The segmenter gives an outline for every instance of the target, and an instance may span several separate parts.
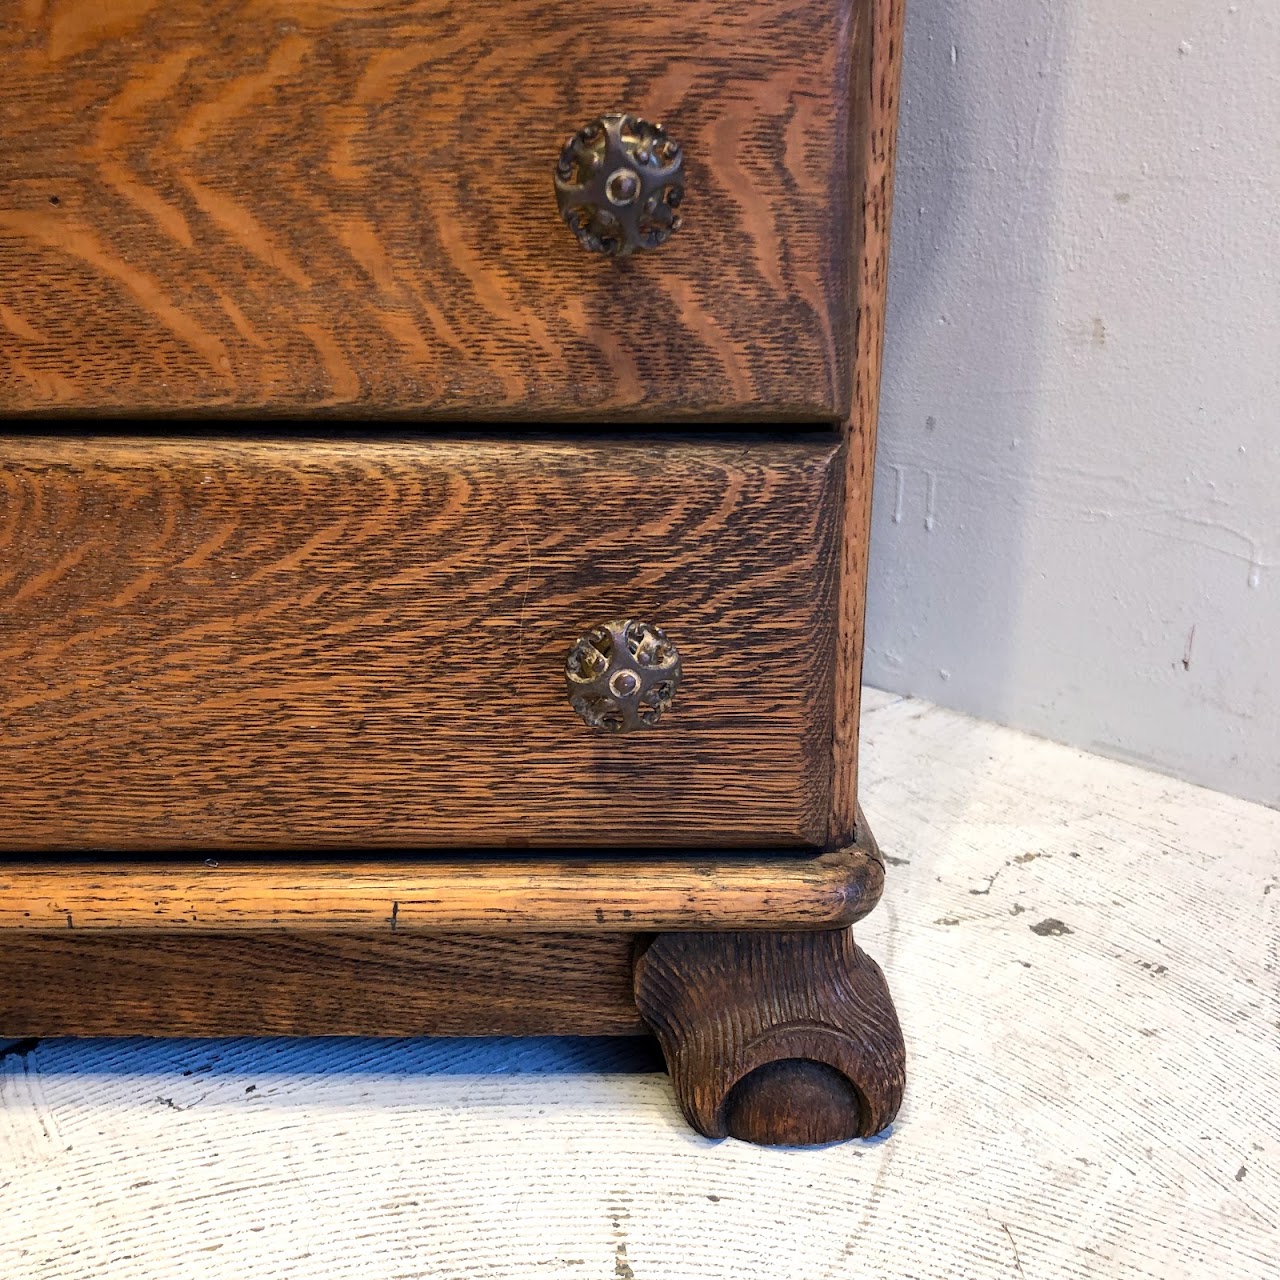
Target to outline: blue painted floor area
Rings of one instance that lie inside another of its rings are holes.
[[[0,1056],[36,1054],[42,1076],[156,1075],[260,1078],[285,1077],[293,1081],[306,1076],[343,1073],[349,1076],[534,1076],[594,1074],[662,1073],[665,1069],[656,1041],[644,1037],[334,1038],[150,1039],[145,1038],[59,1039],[0,1043]]]

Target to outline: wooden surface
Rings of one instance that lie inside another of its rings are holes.
[[[881,970],[855,943],[849,929],[790,933],[751,932],[669,933],[658,936],[637,959],[635,973],[636,1006],[660,1042],[683,1112],[691,1124],[707,1137],[732,1137],[768,1145],[817,1145],[876,1135],[892,1124],[901,1104],[905,1082],[904,1044],[900,1026]]]
[[[830,806],[832,665],[841,478],[835,433],[771,440],[724,435],[698,441],[499,438],[156,439],[0,438],[0,847],[8,850],[445,847],[794,847],[824,844]],[[567,705],[562,668],[569,646],[592,624],[628,614],[662,625],[681,651],[685,677],[674,708],[655,730],[618,737],[589,730]]]
[[[382,1035],[635,1034],[643,1030],[631,993],[633,938],[627,934],[460,934],[432,936],[377,931],[333,933],[268,931],[182,934],[128,931],[5,934],[0,947],[0,1037],[120,1035],[181,1036],[368,1035],[373,1027]]]
[[[766,1149],[693,1135],[648,1040],[47,1040],[0,1060],[0,1274],[12,1280],[385,1280],[426,1276],[468,1280],[660,1280],[1273,1280],[1280,1187],[1280,1062],[1276,1055],[1279,813],[916,703],[866,694],[862,800],[891,865],[884,903],[855,930],[860,945],[884,964],[909,1047],[910,1088],[889,1137],[812,1150]],[[1053,918],[1071,932],[1035,932]]]
[[[128,930],[180,935],[223,930],[368,931],[618,931],[729,928],[828,928],[852,923],[868,914],[879,900],[885,869],[868,832],[862,845],[814,857],[747,854],[626,860],[606,855],[549,859],[347,863],[294,861],[285,863],[166,861],[157,864],[0,862],[0,952],[10,930]]]
[[[129,410],[616,417],[627,422],[690,414],[837,420],[851,400],[850,77],[866,32],[864,0],[666,0],[605,11],[586,0],[331,0],[208,0],[12,0],[0,13],[0,412]],[[558,219],[551,174],[566,136],[598,115],[619,109],[661,120],[686,149],[685,227],[664,250],[618,265],[586,255]]]
[[[888,267],[905,8],[905,0],[871,0],[863,73],[853,80],[862,105],[853,112],[859,143],[854,150],[857,166],[854,185],[859,194],[855,247],[856,282],[853,414],[846,428],[845,514],[834,723],[835,766],[830,844],[847,843],[856,827],[858,812],[858,734],[872,501],[888,282]]]

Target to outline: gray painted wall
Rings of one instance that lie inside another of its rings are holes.
[[[910,0],[869,606],[867,680],[1280,807],[1280,76],[1280,4],[1261,0]]]

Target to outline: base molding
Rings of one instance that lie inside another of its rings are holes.
[[[884,881],[884,861],[864,821],[851,845],[824,853],[752,851],[626,856],[603,852],[514,858],[478,855],[368,861],[234,857],[85,862],[47,857],[0,862],[0,947],[13,932],[130,930],[172,936],[231,931],[358,932],[621,932],[755,928],[823,929],[851,924],[867,915],[879,901]]]

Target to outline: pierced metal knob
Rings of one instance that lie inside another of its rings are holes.
[[[678,209],[684,194],[683,157],[681,147],[659,126],[630,115],[610,114],[593,121],[568,139],[553,176],[561,215],[585,249],[612,257],[626,256],[638,250],[657,248],[682,225]]]
[[[681,679],[681,666],[677,649],[659,628],[642,621],[616,620],[594,628],[575,643],[565,664],[566,686],[572,707],[588,725],[614,734],[656,725],[664,711],[669,709]]]

